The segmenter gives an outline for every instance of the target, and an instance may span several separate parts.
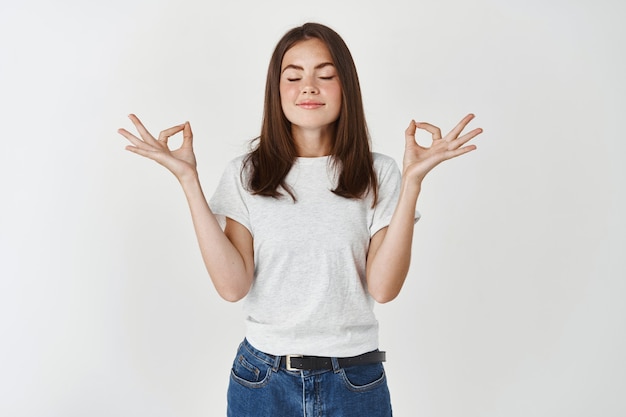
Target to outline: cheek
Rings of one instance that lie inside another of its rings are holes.
[[[293,104],[296,100],[298,96],[296,93],[294,96],[294,89],[289,87],[283,88],[281,86],[280,93],[280,100],[282,111],[286,114],[292,111]]]
[[[286,87],[281,85],[279,89],[281,108],[284,115],[291,121],[289,115],[291,114],[292,108],[291,104],[294,102],[294,98],[292,96],[292,88]]]
[[[285,84],[281,83],[279,87],[280,97],[281,95],[281,100],[286,99],[287,99],[293,95],[294,87],[294,86],[287,84]]]
[[[333,88],[331,93],[333,98],[336,103],[338,107],[341,107],[342,101],[342,90],[340,86],[335,86],[337,87]]]
[[[287,89],[284,89],[282,85],[281,85],[279,90],[281,106],[283,107],[283,112],[284,110],[284,108],[287,101],[288,94],[286,90]]]

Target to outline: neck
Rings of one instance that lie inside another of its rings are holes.
[[[305,129],[300,127],[292,126],[292,135],[296,148],[299,157],[317,157],[330,155],[334,136],[334,127],[328,127],[313,129]]]

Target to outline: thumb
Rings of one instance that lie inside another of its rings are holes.
[[[193,142],[193,135],[190,124],[187,120],[184,125],[183,132],[183,145],[186,145],[191,146]]]
[[[407,146],[416,144],[415,133],[416,135],[416,129],[417,129],[415,120],[411,120],[410,124],[409,125],[405,131],[405,145]]]

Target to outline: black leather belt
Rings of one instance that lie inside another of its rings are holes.
[[[332,361],[330,357],[305,356],[299,355],[289,355],[281,357],[280,366],[290,371],[305,370],[312,370],[333,369]],[[352,357],[337,358],[338,364],[342,368],[350,366],[385,362],[386,358],[386,352],[378,351],[374,351]]]

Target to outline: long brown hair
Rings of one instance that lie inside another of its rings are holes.
[[[370,148],[370,139],[366,123],[357,71],[349,49],[341,37],[333,30],[326,26],[315,23],[306,23],[287,32],[278,43],[270,60],[266,83],[264,111],[261,134],[254,142],[254,147],[245,159],[244,169],[249,171],[248,186],[253,194],[278,198],[283,195],[279,190],[280,186],[295,200],[295,195],[286,183],[285,179],[297,157],[296,147],[291,133],[291,126],[282,110],[279,86],[282,62],[285,53],[299,41],[317,38],[326,44],[335,66],[342,90],[342,104],[339,116],[335,124],[335,136],[331,149],[334,165],[339,171],[338,183],[333,193],[346,198],[361,198],[371,191],[374,197],[373,204],[377,201],[377,178],[373,166],[373,159]]]

